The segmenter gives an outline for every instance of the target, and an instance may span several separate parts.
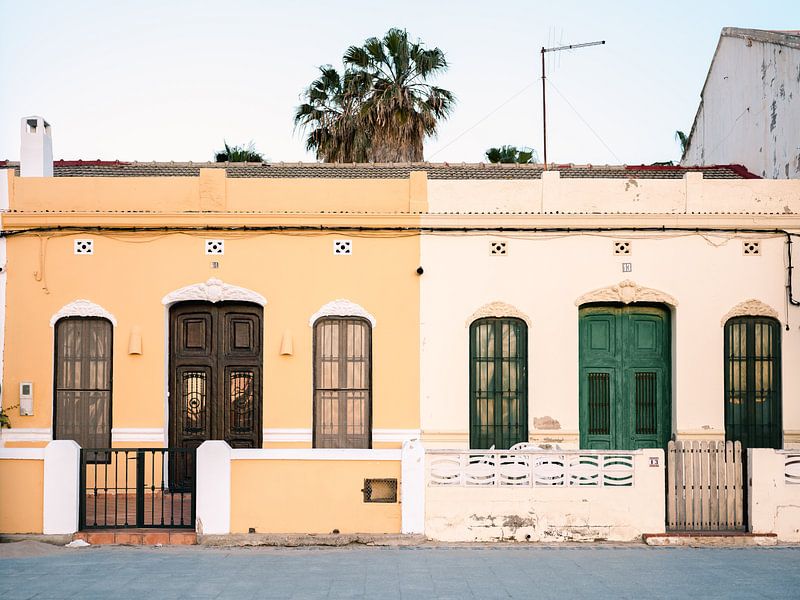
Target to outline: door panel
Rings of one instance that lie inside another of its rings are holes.
[[[661,307],[635,305],[631,306],[610,305],[581,308],[579,325],[580,347],[580,394],[579,398],[581,441],[581,447],[592,449],[629,449],[666,447],[671,431],[670,359],[669,312]]]
[[[196,447],[206,440],[226,440],[232,447],[245,448],[261,447],[262,429],[262,344],[261,307],[242,303],[222,303],[188,302],[174,305],[170,312],[170,447]]]

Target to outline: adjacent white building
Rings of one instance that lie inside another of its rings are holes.
[[[800,31],[770,31],[734,28],[723,28],[701,95],[701,100],[691,130],[688,145],[681,162],[683,166],[734,164],[742,165],[753,174],[770,179],[800,178]]]

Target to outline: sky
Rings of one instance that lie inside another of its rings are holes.
[[[557,163],[640,164],[680,159],[675,130],[689,132],[722,26],[764,29],[800,29],[800,1],[634,1],[577,2],[405,0],[401,2],[308,0],[301,3],[264,1],[42,1],[0,0],[0,160],[18,160],[20,118],[32,115],[43,115],[52,125],[55,159],[166,161],[207,161],[226,141],[232,145],[253,142],[269,161],[316,161],[305,149],[303,133],[294,129],[293,112],[320,64],[340,65],[345,48],[395,27],[406,28],[410,36],[445,51],[450,67],[435,83],[454,92],[458,100],[453,114],[425,144],[425,159],[436,162],[481,162],[487,148],[504,144],[533,147],[542,157],[541,47],[605,40],[605,45],[547,55],[548,161]]]

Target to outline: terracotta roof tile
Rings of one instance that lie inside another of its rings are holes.
[[[531,165],[444,163],[364,164],[298,163],[207,163],[95,161],[54,161],[54,176],[59,177],[197,177],[201,168],[226,168],[228,178],[306,178],[371,179],[408,178],[411,171],[426,171],[430,180],[497,180],[540,179],[543,171],[542,165]],[[707,179],[730,179],[755,178],[744,168],[737,165],[696,167],[633,165],[609,166],[567,164],[550,166],[550,170],[559,170],[561,178],[680,179],[688,171],[700,171]],[[13,167],[19,174],[19,163],[0,160],[0,167]]]

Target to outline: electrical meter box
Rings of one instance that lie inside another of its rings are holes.
[[[19,401],[20,416],[29,416],[33,415],[33,386],[32,382],[20,382]]]

